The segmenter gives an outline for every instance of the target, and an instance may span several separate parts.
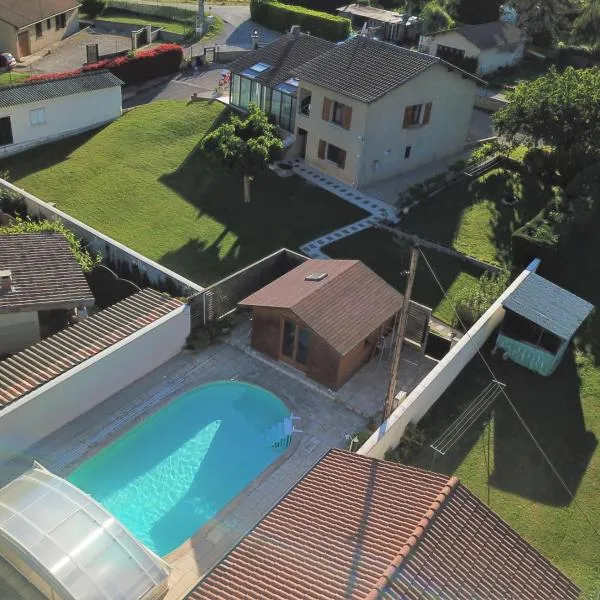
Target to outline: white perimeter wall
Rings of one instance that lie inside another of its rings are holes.
[[[417,423],[430,409],[475,355],[502,321],[505,311],[502,305],[505,298],[515,290],[532,271],[525,270],[515,280],[451,350],[407,397],[401,403],[386,422],[382,424],[357,452],[374,458],[383,458],[388,450],[396,447],[400,441],[409,422]]]
[[[190,306],[184,305],[143,329],[86,361],[32,392],[0,412],[0,460],[6,460],[47,436],[127,386],[155,369],[180,352],[190,331]]]
[[[37,312],[24,312],[0,314],[0,355],[15,353],[39,341],[40,337],[38,314]]]

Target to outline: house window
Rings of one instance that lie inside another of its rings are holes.
[[[240,76],[236,74],[233,74],[231,79],[230,92],[230,103],[235,106],[239,106],[240,100]]]
[[[318,154],[319,158],[327,160],[334,163],[338,168],[343,169],[345,168],[346,155],[346,151],[332,144],[327,144],[324,140],[320,140],[319,143]]]
[[[244,109],[248,108],[250,102],[251,82],[250,80],[244,77],[240,77],[240,93],[239,106]]]
[[[311,91],[301,88],[300,89],[300,112],[306,116],[310,116],[310,111],[311,105],[312,95]]]
[[[409,159],[411,154],[411,146],[406,146],[405,151],[404,157],[405,159]]]
[[[419,127],[427,124],[430,122],[432,107],[432,103],[412,105],[405,108],[403,128]]]
[[[334,101],[333,105],[333,109],[332,122],[339,125],[342,125],[346,107],[344,104]]]
[[[36,23],[35,26],[36,39],[38,39],[42,38],[43,34],[43,32],[42,23]]]
[[[13,138],[12,127],[10,117],[2,117],[0,120],[0,145],[5,145],[13,143]]]
[[[286,358],[293,362],[297,363],[305,367],[308,363],[308,358],[310,342],[310,331],[306,328],[300,326],[292,321],[284,320],[283,327],[283,333],[281,345],[281,351],[282,357]]]
[[[57,15],[55,18],[56,26],[56,30],[64,29],[66,26],[66,14],[62,13],[64,14]]]
[[[47,19],[46,23],[48,31],[50,28],[51,30],[52,24],[51,19]]]
[[[349,106],[327,98],[323,99],[322,119],[334,123],[343,127],[350,130],[352,117],[352,108]]]
[[[30,110],[30,124],[33,126],[37,126],[42,125],[46,123],[45,108],[39,108],[41,109]]]

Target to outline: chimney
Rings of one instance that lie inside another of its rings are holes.
[[[299,25],[292,25],[290,29],[290,36],[295,38],[299,37],[299,36],[301,32],[301,26]]]
[[[12,275],[11,270],[0,270],[0,292],[10,292],[12,289]]]

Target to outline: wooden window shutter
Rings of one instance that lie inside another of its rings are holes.
[[[345,168],[346,158],[346,151],[340,149],[339,152],[339,160],[338,164],[339,168],[343,169]]]
[[[412,120],[412,106],[408,106],[405,110],[403,128],[407,128],[411,126]]]
[[[326,142],[322,140],[319,140],[318,151],[318,158],[323,159],[325,158],[326,144]]]
[[[425,125],[429,123],[430,121],[432,107],[432,103],[430,102],[425,105],[425,109],[424,113],[423,122],[422,124]]]
[[[342,124],[343,127],[348,130],[351,126],[352,114],[352,108],[349,106],[345,106],[343,115]]]
[[[323,99],[322,118],[322,119],[326,121],[330,121],[331,109],[332,103],[331,99],[330,99],[326,97]]]

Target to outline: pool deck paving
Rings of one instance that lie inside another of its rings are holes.
[[[300,372],[259,355],[248,347],[248,321],[234,328],[229,338],[200,351],[184,351],[152,373],[118,393],[0,468],[0,484],[3,484],[31,466],[32,460],[36,460],[55,473],[65,477],[84,460],[121,435],[144,418],[187,390],[212,381],[233,379],[260,385],[280,397],[300,420],[295,424],[302,432],[295,435],[289,449],[260,475],[218,514],[180,547],[165,557],[172,567],[169,591],[165,600],[179,599],[219,562],[223,557],[331,447],[348,447],[348,436],[365,428],[369,416],[378,413],[384,397],[390,358],[376,357],[340,390],[333,392],[308,379]],[[399,389],[412,389],[435,363],[407,347],[400,368]],[[6,580],[19,594],[15,598],[37,600],[36,590],[21,578],[12,576],[10,568],[0,570],[0,589]]]

